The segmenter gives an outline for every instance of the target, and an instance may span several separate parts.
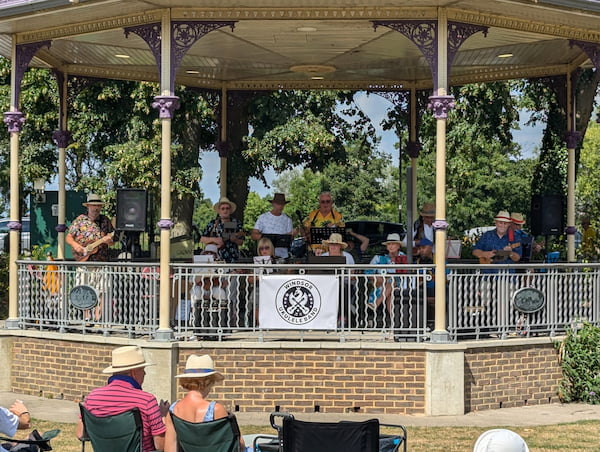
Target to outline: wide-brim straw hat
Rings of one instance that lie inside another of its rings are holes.
[[[237,207],[235,203],[231,201],[226,197],[221,197],[219,201],[215,204],[214,204],[213,208],[217,213],[220,206],[220,205],[226,203],[230,205],[231,209],[231,213],[235,212],[235,211]]]
[[[224,376],[219,372],[214,369],[214,363],[212,359],[209,355],[204,355],[200,356],[193,354],[187,358],[185,369],[182,374],[176,375],[175,378],[202,378],[214,375],[218,381],[224,380]]]
[[[138,346],[124,346],[114,349],[112,352],[112,364],[103,370],[102,373],[109,374],[113,374],[128,370],[149,366],[154,364],[146,362],[142,349]]]
[[[506,211],[499,211],[495,218],[494,217],[494,221],[505,222],[512,222],[510,214]]]
[[[324,240],[323,239],[322,244],[328,246],[332,244],[337,244],[341,245],[342,249],[344,249],[348,247],[347,243],[343,241],[342,235],[338,233],[332,233],[329,238],[328,240]]]
[[[520,213],[511,213],[511,221],[516,224],[521,225],[525,223],[525,220],[522,214]]]
[[[103,205],[105,204],[99,195],[95,194],[89,194],[87,198],[87,201],[82,204],[82,205],[86,207],[89,205]]]
[[[404,246],[404,244],[401,239],[399,234],[397,233],[393,233],[388,235],[386,241],[382,242],[383,245],[386,245],[392,243],[397,243]]]

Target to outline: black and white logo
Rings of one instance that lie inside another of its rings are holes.
[[[281,318],[286,322],[293,325],[304,325],[314,320],[321,310],[321,295],[316,286],[309,281],[302,279],[292,279],[281,286],[277,293],[275,302],[277,311]]]

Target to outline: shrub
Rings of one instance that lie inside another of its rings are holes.
[[[555,347],[559,350],[562,370],[562,379],[559,385],[559,398],[564,402],[583,402],[595,404],[600,403],[600,328],[585,322],[577,327],[568,328],[566,338],[561,342],[556,342]]]

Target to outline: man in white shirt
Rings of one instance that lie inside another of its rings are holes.
[[[293,232],[293,223],[291,218],[282,212],[287,202],[283,193],[276,193],[271,201],[272,207],[271,211],[264,213],[259,216],[251,233],[252,240],[258,240],[265,235],[277,234],[278,235],[289,235],[291,240]],[[277,247],[277,243],[274,242],[275,248],[275,256],[285,258],[289,257],[288,247]]]
[[[31,420],[30,414],[23,402],[17,399],[9,408],[0,407],[0,433],[10,437],[14,436],[18,428],[19,429],[29,429]],[[2,452],[7,451],[0,445],[0,451]]]

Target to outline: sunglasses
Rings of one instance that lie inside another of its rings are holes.
[[[259,247],[259,250],[268,250],[272,249],[268,246],[263,246]]]
[[[320,203],[324,204],[328,204],[332,202],[332,200],[320,200]]]

